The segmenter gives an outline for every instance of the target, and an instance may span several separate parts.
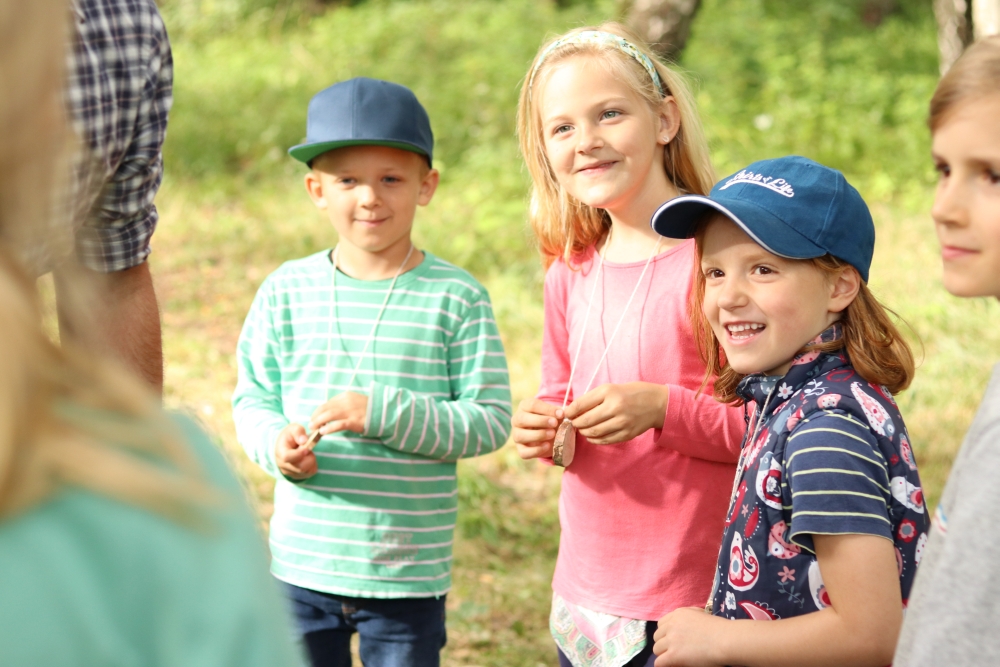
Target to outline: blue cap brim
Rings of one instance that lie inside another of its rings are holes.
[[[790,259],[809,259],[824,256],[827,252],[770,212],[751,203],[737,200],[732,201],[726,206],[708,197],[697,195],[683,195],[662,204],[651,217],[651,226],[659,235],[671,238],[689,238],[694,235],[697,225],[710,213],[721,213],[737,225],[758,244],[773,254]]]
[[[294,146],[288,150],[290,156],[308,165],[317,157],[325,152],[344,147],[365,145],[386,146],[416,153],[426,158],[431,165],[431,157],[422,149],[414,144],[396,141],[354,139],[350,140],[307,143]]]

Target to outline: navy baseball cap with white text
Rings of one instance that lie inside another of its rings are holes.
[[[717,183],[707,197],[699,195],[683,195],[662,204],[652,216],[651,225],[659,235],[674,238],[687,238],[693,235],[699,222],[710,212],[720,212],[735,223],[757,243],[773,254],[792,259],[811,259],[829,254],[854,266],[867,283],[874,248],[875,230],[870,211],[856,189],[851,186],[840,172],[800,156],[787,156],[756,162]]]
[[[424,156],[431,164],[433,148],[433,135],[428,115],[413,92],[401,84],[361,77],[337,83],[317,93],[309,103],[307,121],[307,135],[304,143],[290,148],[288,152],[294,158],[307,164],[324,152],[347,146],[366,145],[388,146],[417,153]]]

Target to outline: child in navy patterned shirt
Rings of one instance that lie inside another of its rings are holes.
[[[736,478],[708,609],[678,609],[660,620],[654,649],[657,665],[885,665],[891,661],[909,591],[926,542],[928,521],[913,453],[893,395],[907,387],[914,373],[913,355],[866,284],[874,245],[874,226],[866,204],[839,172],[797,156],[758,162],[716,185],[709,197],[683,196],[664,204],[652,218],[655,230],[670,237],[696,237],[701,267],[695,290],[695,327],[710,374],[718,374],[715,396],[725,403],[755,405]]]

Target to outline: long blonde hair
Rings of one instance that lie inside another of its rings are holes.
[[[1000,93],[1000,34],[982,39],[969,47],[942,78],[937,87],[930,102],[928,123],[932,132],[938,129],[951,111],[961,103],[966,101]]]
[[[32,506],[64,486],[77,486],[181,520],[201,523],[203,508],[218,501],[219,495],[205,480],[201,465],[177,426],[163,414],[149,389],[115,363],[71,344],[55,346],[43,329],[38,294],[21,251],[32,244],[43,243],[58,175],[64,173],[68,134],[61,93],[66,31],[67,7],[62,0],[0,3],[0,309],[4,323],[0,331],[0,515],[8,515]]]
[[[611,221],[606,211],[589,206],[575,199],[560,186],[552,170],[545,152],[540,113],[533,100],[538,98],[537,92],[533,93],[553,65],[567,58],[578,55],[597,57],[658,113],[664,96],[673,96],[680,113],[680,129],[664,150],[665,171],[675,187],[683,194],[707,194],[715,181],[707,145],[691,91],[682,74],[661,62],[643,41],[624,26],[610,21],[597,27],[577,28],[546,42],[535,57],[520,93],[517,120],[519,144],[532,180],[529,221],[538,239],[540,252],[546,267],[561,256],[566,262],[600,240],[610,227]],[[603,44],[570,42],[549,50],[553,43],[586,31],[601,31],[625,38],[652,62],[664,88],[661,95],[650,75],[636,59],[617,48]]]

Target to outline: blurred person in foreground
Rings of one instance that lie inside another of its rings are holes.
[[[38,296],[20,252],[43,234],[68,134],[60,98],[64,34],[55,28],[66,17],[63,0],[0,3],[0,319],[0,581],[0,662],[6,667],[82,665],[300,666],[283,603],[267,573],[264,549],[238,486],[219,452],[190,421],[165,416],[149,388],[117,365],[71,343],[61,348],[52,343],[41,327]],[[85,288],[85,280],[74,280],[74,288]]]
[[[995,367],[984,397],[955,461],[933,519],[930,534],[914,586],[893,663],[896,667],[1000,664],[1000,605],[1000,583],[990,575],[1000,544],[996,523],[1000,510],[1000,493],[996,482],[1000,467],[1000,365]],[[929,123],[932,134],[932,154],[939,178],[932,214],[941,247],[944,287],[955,296],[1000,298],[1000,35],[975,43],[942,78],[931,101]]]

